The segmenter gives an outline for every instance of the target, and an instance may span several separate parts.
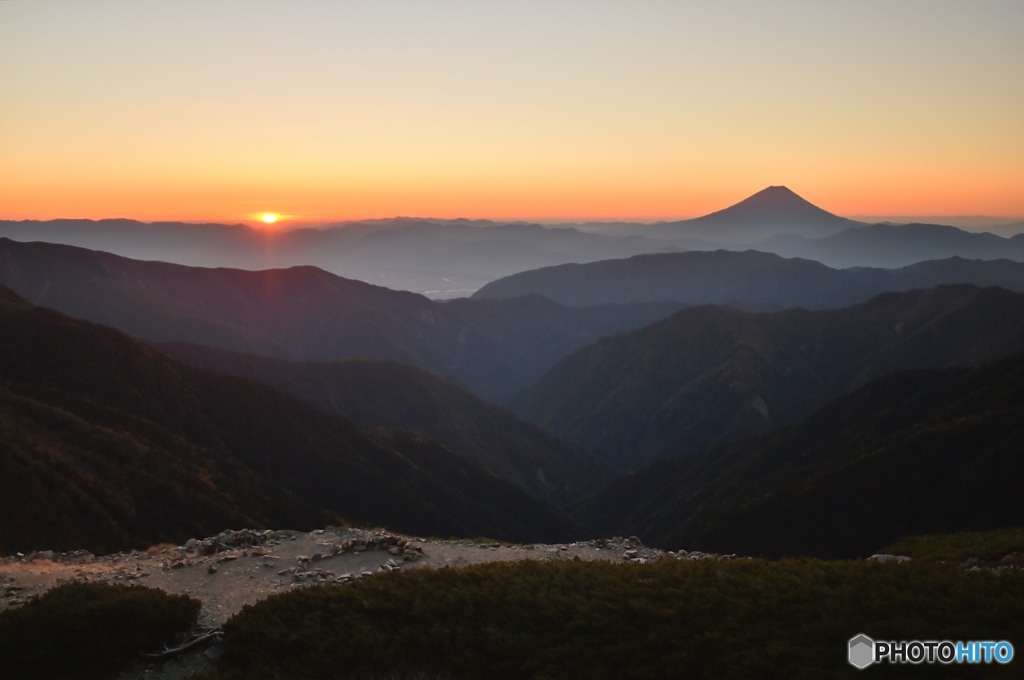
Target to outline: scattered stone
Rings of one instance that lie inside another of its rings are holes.
[[[999,562],[1000,565],[1014,567],[1024,567],[1024,552],[1014,552],[1003,557]]]
[[[881,563],[902,563],[911,561],[911,557],[903,555],[879,554],[874,554],[867,558],[869,561],[875,561]]]

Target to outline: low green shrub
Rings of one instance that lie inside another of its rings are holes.
[[[1015,552],[1024,552],[1024,527],[1015,527],[981,532],[963,532],[921,535],[904,538],[880,550],[884,553],[906,555],[918,560],[939,561],[962,561],[972,557],[984,560],[996,560]]]
[[[459,569],[419,570],[377,576],[348,585],[311,588],[276,596],[246,608],[226,624],[224,665],[213,677],[222,680],[424,677],[526,678],[645,678],[858,677],[846,659],[847,640],[861,631],[877,639],[1003,639],[1018,642],[1024,638],[1024,573],[967,573],[944,565],[804,560],[665,561],[643,565],[583,562],[488,564]],[[935,667],[873,667],[872,672],[890,677],[934,673]],[[979,674],[976,667],[943,667],[940,676]],[[986,666],[984,676],[1004,670]]]
[[[183,595],[171,595],[153,588],[95,583],[69,583],[54,588],[18,608],[0,612],[0,675],[12,678],[84,679],[108,676],[142,653],[159,650],[162,643],[171,641],[177,633],[187,631],[196,620],[200,606],[199,601]]]

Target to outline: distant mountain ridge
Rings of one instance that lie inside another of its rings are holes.
[[[770,186],[731,206],[698,218],[654,225],[645,234],[660,237],[685,237],[698,238],[720,244],[746,244],[772,236],[790,234],[808,237],[827,236],[861,224],[853,220],[837,216],[805,200],[785,186]]]
[[[968,260],[960,257],[922,262],[896,269],[859,268],[853,269],[834,269],[813,260],[793,258],[752,250],[742,252],[718,250],[633,256],[627,259],[564,265],[524,272],[489,283],[474,294],[473,299],[502,299],[528,295],[541,295],[562,304],[580,306],[608,303],[630,303],[672,300],[687,304],[726,304],[772,310],[793,307],[816,309],[838,308],[861,302],[884,292],[916,289],[946,284],[970,283],[981,286],[997,285],[1024,293],[1024,264],[1007,260]]]
[[[982,260],[1006,259],[1024,262],[1024,233],[1008,237],[985,232],[969,232],[952,226],[924,224],[878,224],[860,226],[831,236],[819,238],[804,238],[796,236],[775,236],[757,243],[752,246],[791,257],[810,258],[833,267],[873,266],[878,267],[904,267],[921,261],[959,257]]]
[[[978,215],[888,215],[853,215],[849,218],[868,224],[931,224],[951,226],[970,231],[994,233],[998,235],[1011,236],[1024,231],[1024,222],[1021,218]]]
[[[654,225],[630,232],[657,238],[671,239],[683,250],[699,250],[751,248],[784,256],[811,259],[833,267],[904,267],[921,261],[957,257],[988,260],[1005,259],[1024,261],[1024,235],[1018,234],[1020,225],[1010,225],[1006,228],[994,225],[984,231],[968,231],[944,224],[870,224],[837,216],[810,203],[784,186],[769,187],[730,207],[698,218]],[[693,240],[704,241],[703,245],[694,245]]]
[[[698,454],[715,443],[768,432],[801,419],[819,407],[871,379],[896,370],[974,365],[1024,351],[1024,295],[1000,289],[961,285],[882,295],[857,306],[831,311],[790,310],[769,314],[752,314],[725,307],[705,306],[684,309],[663,321],[589,345],[567,357],[508,405],[521,417],[551,429],[591,451],[603,463],[623,473],[661,458]]]
[[[536,224],[407,218],[338,223],[317,228],[276,231],[250,228],[244,225],[200,224],[164,222],[146,223],[120,219],[104,220],[0,221],[0,236],[23,242],[44,241],[109,252],[129,258],[204,267],[229,267],[252,270],[312,265],[343,277],[397,289],[423,293],[435,298],[463,297],[497,276],[557,263],[596,260],[639,253],[678,250],[678,245],[637,235],[601,235],[568,228],[551,228]]]
[[[585,263],[644,254],[701,250],[753,248],[786,256],[810,258],[834,267],[901,267],[923,260],[953,257],[1024,260],[1024,238],[1013,240],[983,233],[957,231],[941,225],[870,225],[836,215],[810,203],[785,186],[770,186],[729,207],[694,219],[653,223],[572,223],[545,225],[523,222],[405,217],[351,221],[277,231],[234,225],[162,222],[144,223],[125,219],[25,221],[0,220],[0,236],[24,242],[44,241],[115,253],[125,257],[203,267],[229,267],[252,270],[315,266],[337,275],[395,289],[418,292],[439,300],[468,296],[491,281],[528,270],[571,263]],[[1009,237],[1020,224],[990,229]]]
[[[531,382],[563,355],[604,335],[639,327],[668,315],[681,305],[672,303],[569,309],[539,297],[505,301],[498,300],[435,302],[418,295],[342,278],[312,267],[256,271],[199,268],[156,262],[144,262],[70,246],[39,243],[22,243],[0,238],[0,282],[34,303],[51,307],[69,315],[108,325],[145,340],[186,342],[286,359],[331,361],[346,358],[375,358],[419,365],[491,401],[501,401]]]

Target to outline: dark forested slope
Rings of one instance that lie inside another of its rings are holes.
[[[901,369],[976,365],[1024,350],[1024,295],[997,288],[979,288],[967,285],[881,295],[861,305],[834,311],[789,310],[771,314],[752,314],[725,307],[704,306],[686,309],[661,322],[591,344],[569,356],[510,404],[520,416],[548,427],[591,451],[604,463],[620,471],[635,469],[656,459],[698,453],[717,442],[768,432],[810,414],[813,410],[874,378]]]
[[[863,557],[898,539],[919,534],[985,530],[1024,524],[1019,484],[1024,471],[1024,353],[976,368],[905,371],[886,375],[820,409],[800,423],[765,437],[734,442],[693,457],[662,462],[623,478],[580,506],[579,515],[603,532],[634,533],[662,546],[771,556],[807,554],[828,557]]]
[[[213,533],[237,524],[311,527],[337,516],[415,533],[483,535],[522,540],[554,539],[572,534],[568,522],[521,490],[487,472],[468,459],[420,435],[378,427],[361,427],[255,382],[186,367],[116,331],[33,307],[5,289],[0,300],[0,425],[3,444],[0,455],[0,551],[46,547],[109,550]]]

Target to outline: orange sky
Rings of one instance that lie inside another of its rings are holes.
[[[108,0],[75,3],[35,0],[0,2],[0,218],[110,217],[251,222],[268,210],[309,222],[404,215],[509,219],[663,219],[698,215],[727,206],[766,186],[784,184],[819,206],[840,214],[1024,215],[1024,2],[1005,0],[978,4],[938,0],[857,3],[602,1],[487,3],[461,1],[353,3],[319,0],[144,3]]]

